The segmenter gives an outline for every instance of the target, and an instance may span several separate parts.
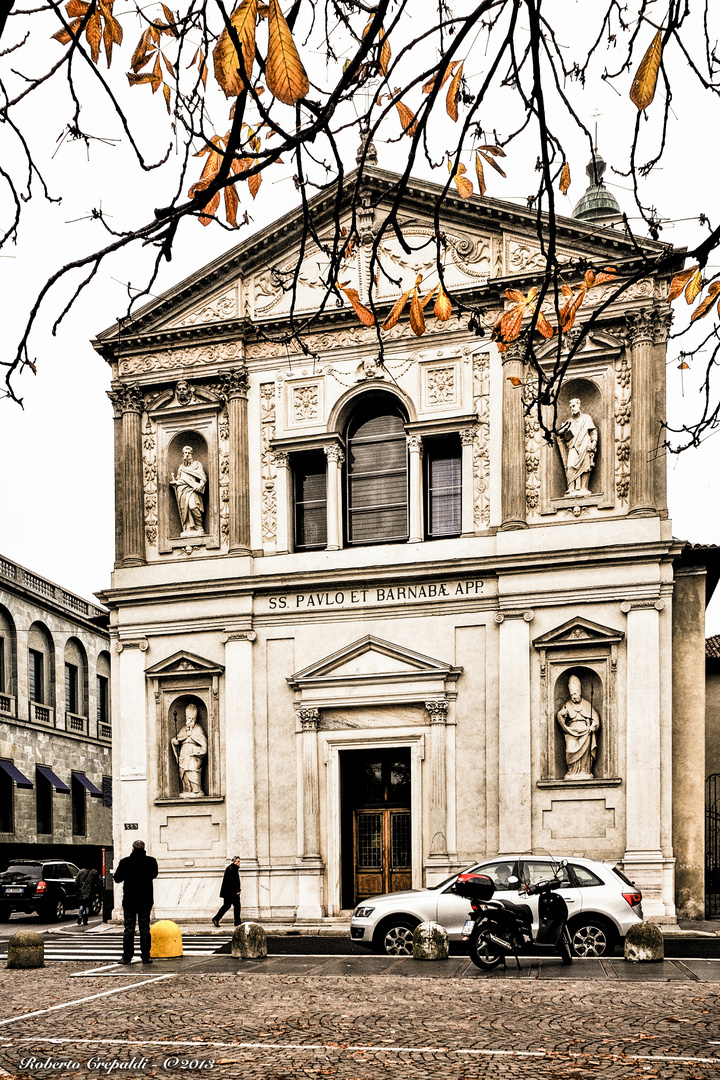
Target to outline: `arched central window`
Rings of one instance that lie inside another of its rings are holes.
[[[399,406],[390,395],[377,395],[364,402],[352,416],[347,429],[347,542],[352,545],[406,540],[408,536],[408,493],[406,419]]]

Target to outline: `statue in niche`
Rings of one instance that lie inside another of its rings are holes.
[[[207,755],[207,738],[203,729],[197,720],[198,710],[196,705],[191,703],[186,706],[185,723],[171,741],[172,749],[178,765],[182,796],[204,796],[201,779],[203,760]]]
[[[193,448],[186,445],[182,450],[183,460],[177,471],[177,476],[172,472],[170,485],[174,487],[182,529],[181,536],[186,537],[205,534],[202,517],[204,508],[202,496],[206,488],[207,477],[201,462],[193,459]]]
[[[569,403],[572,416],[564,422],[558,430],[560,450],[566,475],[567,497],[591,495],[588,485],[590,473],[594,467],[598,440],[598,431],[592,418],[589,414],[581,412],[581,402],[579,398],[572,398]]]
[[[593,772],[597,751],[597,732],[600,726],[600,718],[592,703],[583,698],[581,680],[574,675],[568,679],[569,700],[565,702],[557,714],[557,720],[564,734],[567,771],[564,780],[593,779]]]

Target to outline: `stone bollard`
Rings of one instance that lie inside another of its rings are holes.
[[[7,961],[6,968],[26,969],[44,967],[44,944],[43,937],[35,931],[29,930],[21,930],[11,936],[8,943]]]
[[[173,920],[160,920],[151,925],[151,958],[177,958],[183,956],[182,934],[180,928]]]
[[[265,930],[260,924],[253,922],[245,922],[235,927],[232,940],[232,957],[240,959],[261,959],[267,957],[267,939]]]
[[[449,954],[448,941],[448,935],[446,929],[438,923],[429,921],[420,923],[415,929],[413,935],[413,959],[430,961],[447,959]]]
[[[626,960],[632,962],[655,962],[664,960],[664,942],[662,934],[658,927],[653,924],[643,922],[630,927],[625,938],[624,955]]]

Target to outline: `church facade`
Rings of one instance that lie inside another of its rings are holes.
[[[303,338],[308,351],[280,343],[291,305],[310,316],[318,308],[320,248],[307,245],[294,292],[286,286],[300,250],[302,218],[293,213],[99,337],[94,345],[112,366],[116,440],[117,562],[103,601],[111,610],[115,848],[118,859],[141,836],[160,863],[155,914],[208,919],[215,912],[222,868],[238,854],[246,918],[317,919],[340,917],[368,894],[433,884],[484,855],[542,851],[614,861],[643,890],[645,917],[665,920],[700,913],[703,904],[704,616],[708,556],[673,538],[667,511],[664,459],[655,452],[664,410],[668,280],[647,273],[606,309],[568,368],[559,398],[560,436],[551,446],[525,408],[523,351],[498,347],[469,329],[467,316],[440,321],[429,314],[422,338],[402,318],[387,334],[381,363],[376,328],[361,326],[350,306],[327,308]],[[448,198],[444,212],[446,286],[494,322],[510,288],[528,289],[541,259],[532,212],[492,200]],[[388,233],[381,254],[407,290],[421,272],[432,287],[435,249],[428,246],[436,187],[417,181],[406,193],[403,230],[411,256]],[[559,221],[560,256],[619,266],[633,251],[621,233],[584,220]],[[394,176],[370,169],[348,278],[363,297],[369,274],[368,238],[387,214]],[[318,195],[312,213],[319,234],[332,223],[333,199]],[[606,302],[610,287],[601,284],[587,301],[590,312]],[[390,309],[400,290],[388,280],[378,302]]]

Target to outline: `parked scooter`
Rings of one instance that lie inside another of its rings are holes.
[[[563,881],[557,876],[524,887],[525,895],[539,895],[539,923],[537,935],[533,937],[531,908],[526,904],[516,904],[506,900],[493,900],[495,885],[489,876],[478,873],[466,873],[458,876],[454,889],[457,894],[470,900],[472,909],[463,927],[463,940],[467,940],[470,958],[477,967],[487,970],[493,969],[510,955],[514,955],[519,969],[519,955],[559,955],[564,965],[572,964],[572,945],[567,927],[568,909],[566,902],[555,890],[563,887]],[[519,885],[517,877],[509,877],[509,885]]]

